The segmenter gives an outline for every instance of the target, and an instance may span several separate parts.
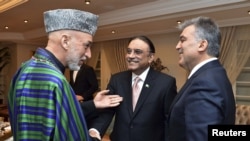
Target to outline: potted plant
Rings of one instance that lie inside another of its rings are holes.
[[[165,66],[162,65],[162,62],[160,58],[158,58],[151,63],[151,67],[158,71],[163,71],[161,70],[167,69],[168,72],[170,70]]]

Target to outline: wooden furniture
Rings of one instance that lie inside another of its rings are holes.
[[[242,125],[250,125],[250,105],[236,105],[236,117],[235,124]]]
[[[0,127],[1,127],[0,130],[0,141],[4,141],[12,136],[11,130],[10,127],[10,123],[8,121],[9,116],[8,109],[7,105],[5,104],[0,104],[0,118],[1,116]]]
[[[4,117],[4,121],[7,122],[9,117],[8,108],[6,104],[1,104],[0,107],[0,117]]]

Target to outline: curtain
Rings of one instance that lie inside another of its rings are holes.
[[[122,40],[120,40],[115,43],[115,56],[118,56],[116,57],[115,57],[118,68],[117,70],[118,72],[126,70],[127,68],[125,57],[128,44],[128,40],[126,39]]]
[[[98,60],[100,56],[100,52],[101,44],[99,43],[95,43],[91,48],[91,58],[87,60],[87,64],[91,66],[95,69],[96,69]]]
[[[235,40],[235,36],[234,38],[236,27],[232,26],[234,27],[226,27],[221,29],[222,38],[221,41],[220,55],[219,58],[220,61],[226,70],[227,72],[227,74],[232,84],[233,84],[234,81],[232,77],[230,77],[234,72],[234,67],[232,62],[235,62],[237,60],[236,57],[236,53]]]
[[[232,63],[233,69],[234,72],[230,74],[230,77],[234,83],[241,72],[243,68],[248,60],[250,56],[250,40],[237,40],[236,47],[237,51],[235,52],[237,53],[236,58],[238,59]]]
[[[237,78],[248,59],[250,54],[250,44],[249,40],[244,40],[238,39],[241,37],[237,37],[237,32],[242,32],[241,31],[237,31],[237,28],[233,26],[234,27],[226,27],[221,29],[222,35],[222,39],[220,53],[219,59],[222,64],[226,70],[231,83],[233,84],[235,83]]]
[[[108,62],[108,64],[111,69],[111,74],[117,73],[118,72],[123,71],[127,69],[125,57],[126,53],[126,49],[128,44],[128,39],[119,39],[121,40],[116,40],[105,42],[103,46],[104,52],[106,55]]]
[[[220,61],[224,66],[226,69],[230,63],[232,58],[231,56],[233,52],[233,49],[232,44],[235,33],[235,31],[236,27],[232,26],[234,27],[230,27],[222,28],[221,31],[222,36],[221,43],[220,54],[219,59]]]

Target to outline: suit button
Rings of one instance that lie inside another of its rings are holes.
[[[132,125],[131,123],[130,128],[133,128],[133,124]]]

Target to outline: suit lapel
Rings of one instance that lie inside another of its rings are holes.
[[[189,87],[190,83],[191,85],[192,78],[191,78],[187,80],[178,93],[174,99],[170,107],[170,114],[173,106],[174,104],[175,106],[175,104],[180,98],[183,94],[186,88]]]
[[[154,81],[155,81],[154,76],[155,78],[154,73],[154,69],[153,71],[150,67],[150,69],[143,85],[141,89],[141,92],[139,98],[137,102],[137,104],[135,108],[133,115],[134,113],[134,117],[138,111],[142,108],[143,104],[148,97],[151,93],[151,91],[153,88],[155,84]],[[132,102],[131,104],[132,107]],[[132,101],[132,97],[131,100]],[[131,94],[132,96],[132,93]]]
[[[192,82],[192,80],[198,76],[199,76],[199,74],[203,72],[203,71],[213,67],[220,66],[219,61],[217,60],[213,60],[215,61],[208,62],[208,63],[204,65],[200,68],[186,81],[184,85],[178,93],[175,98],[173,102],[172,103],[171,107],[170,108],[170,114],[173,106],[174,104],[175,106],[175,104],[180,98],[183,94],[184,92],[189,86]]]
[[[132,73],[131,71],[127,71],[127,72],[124,78],[125,80],[126,81],[122,81],[120,82],[124,82],[120,84],[125,87],[123,87],[124,89],[123,88],[124,95],[123,93],[124,99],[127,99],[126,103],[126,107],[128,107],[127,109],[129,114],[130,114],[131,117],[133,113],[132,100]]]

